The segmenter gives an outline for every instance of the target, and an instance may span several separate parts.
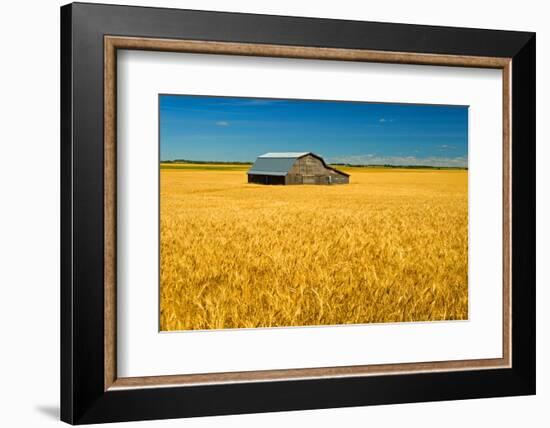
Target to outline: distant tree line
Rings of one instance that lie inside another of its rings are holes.
[[[339,163],[330,163],[330,165],[348,167],[373,168],[387,168],[410,169],[423,169],[446,170],[468,170],[468,167],[448,166],[439,166],[417,165],[403,165],[381,164],[361,164]],[[179,163],[205,165],[213,164],[230,165],[250,165],[254,162],[230,161],[207,161],[183,159],[176,159],[172,160],[161,160],[160,163],[173,164],[177,164]]]
[[[331,163],[331,165],[338,166],[350,167],[373,168],[387,168],[410,169],[434,169],[439,170],[443,169],[460,170],[467,170],[469,167],[449,166],[439,166],[417,165],[404,165],[382,164],[360,164],[338,163]]]

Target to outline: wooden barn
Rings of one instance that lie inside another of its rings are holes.
[[[327,165],[321,156],[315,154],[310,152],[301,152],[299,153],[291,152],[289,153],[266,153],[258,157],[248,172],[248,183],[288,185],[295,184],[322,184],[326,185],[335,184],[349,184],[349,174],[345,173]]]

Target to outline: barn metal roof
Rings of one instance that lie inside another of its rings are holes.
[[[295,162],[297,158],[296,156],[288,157],[283,157],[267,156],[263,155],[258,157],[248,172],[250,174],[272,175],[277,176],[285,176],[289,171]],[[269,155],[274,155],[273,153],[269,153]]]
[[[271,153],[266,153],[257,157],[262,158],[292,158],[296,159],[300,157],[304,156],[310,153],[311,152],[278,152],[280,153],[274,152],[269,152]]]

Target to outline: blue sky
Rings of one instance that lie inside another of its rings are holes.
[[[160,95],[160,144],[161,160],[185,159],[209,161],[254,161],[257,156],[266,152],[314,152],[323,156],[327,161],[358,164],[381,164],[447,166],[467,166],[468,138],[468,108],[464,106],[451,106],[298,100],[174,95]]]

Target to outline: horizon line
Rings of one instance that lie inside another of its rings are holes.
[[[327,162],[328,165],[332,165],[348,167],[380,167],[403,168],[435,168],[458,169],[462,169],[469,170],[468,166],[431,165],[421,164],[402,164],[402,165],[387,163],[361,164],[337,162]],[[160,160],[159,163],[175,163],[206,164],[216,164],[239,165],[250,165],[254,164],[254,161],[224,161],[218,160],[212,161],[184,159],[173,159],[169,160]]]

